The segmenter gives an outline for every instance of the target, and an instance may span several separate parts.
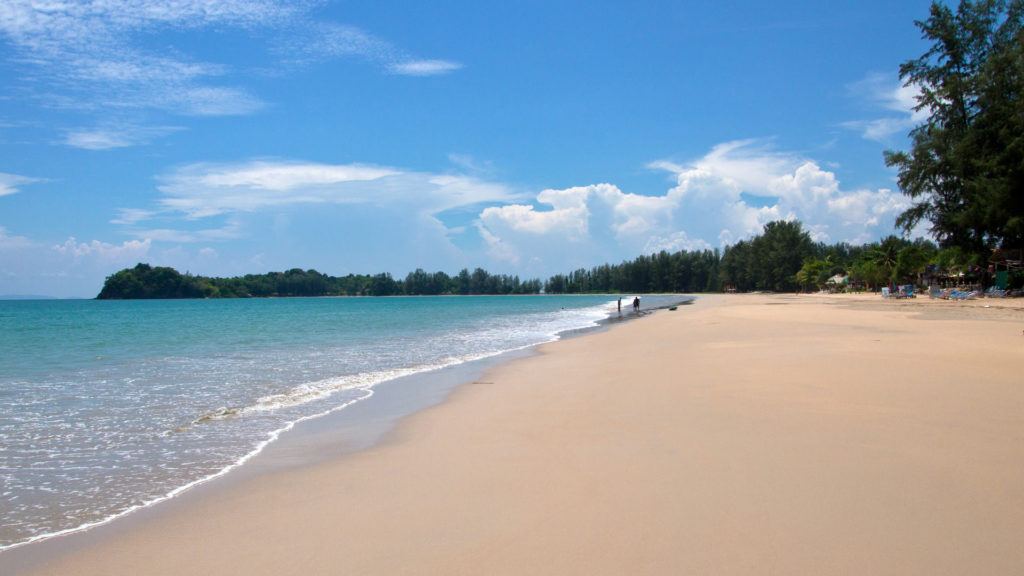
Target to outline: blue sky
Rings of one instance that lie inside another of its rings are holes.
[[[214,277],[311,267],[329,274],[457,270],[466,267],[539,278],[659,251],[719,247],[756,234],[769,220],[798,218],[818,241],[863,243],[891,234],[895,216],[908,205],[881,159],[883,150],[907,148],[906,132],[915,124],[912,90],[900,87],[897,67],[927,50],[913,21],[927,17],[928,1],[786,2],[377,2],[233,0],[3,1],[0,13],[0,293],[92,298],[107,275],[141,261]]]

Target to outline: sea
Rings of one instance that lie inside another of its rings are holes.
[[[376,389],[398,379],[489,359],[596,328],[618,316],[617,298],[606,295],[560,296],[510,296],[97,301],[93,300],[0,300],[0,551],[98,525],[170,498],[243,465],[297,425],[372,399]],[[643,309],[664,307],[687,300],[679,296],[642,296]],[[632,295],[623,298],[623,316],[632,317]]]

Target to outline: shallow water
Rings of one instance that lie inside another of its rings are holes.
[[[551,341],[561,334],[590,327],[615,314],[615,300],[608,296],[345,298],[245,300],[127,301],[0,301],[0,539],[0,549],[101,522],[171,496],[196,483],[224,473],[241,464],[295,424],[370,398],[377,384],[405,375],[421,373]],[[660,302],[656,296],[644,305]]]

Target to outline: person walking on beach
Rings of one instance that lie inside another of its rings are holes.
[[[639,313],[640,307],[640,300],[638,296],[637,295],[634,299],[633,304],[633,308],[635,313]]]
[[[618,314],[621,318],[622,313],[621,312],[622,301],[622,297],[619,297],[618,300]]]

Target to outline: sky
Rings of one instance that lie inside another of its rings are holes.
[[[94,298],[106,277],[139,261],[206,276],[230,276],[302,268],[333,275],[390,273],[400,278],[417,268],[454,274],[465,268],[538,279],[657,252],[721,248],[758,234],[769,221],[798,219],[817,242],[865,244],[895,233],[894,218],[910,205],[883,160],[883,150],[908,148],[907,132],[922,119],[914,110],[914,91],[899,82],[898,65],[928,50],[913,22],[928,17],[929,0],[790,1],[496,2],[465,1],[395,2],[228,0],[4,0],[0,5],[0,293]]]

